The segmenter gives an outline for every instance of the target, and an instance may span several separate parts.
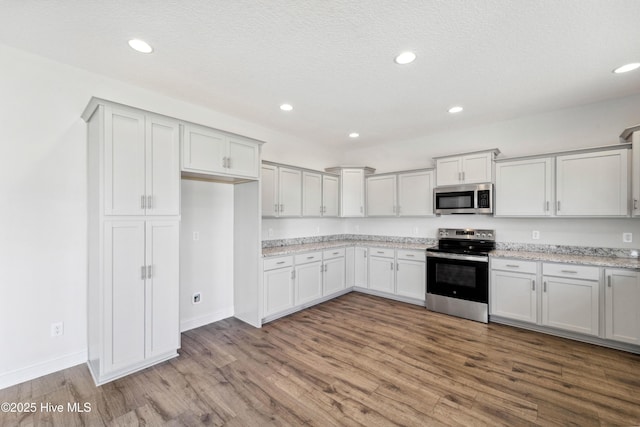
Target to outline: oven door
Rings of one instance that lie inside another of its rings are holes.
[[[488,304],[488,257],[438,252],[427,252],[427,293]]]

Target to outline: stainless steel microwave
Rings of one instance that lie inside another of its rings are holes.
[[[436,214],[493,214],[493,183],[482,183],[440,187],[434,188],[434,205]]]

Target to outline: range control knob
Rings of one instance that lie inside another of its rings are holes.
[[[487,237],[491,238],[492,237],[492,233],[488,233],[487,236]]]
[[[486,233],[481,233],[481,237],[484,238],[488,237],[487,236]]]

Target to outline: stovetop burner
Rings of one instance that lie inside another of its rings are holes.
[[[441,229],[437,230],[439,235],[438,246],[426,249],[429,252],[439,252],[472,255],[485,255],[495,248],[495,230],[454,229]]]

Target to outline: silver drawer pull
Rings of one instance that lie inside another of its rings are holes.
[[[407,257],[415,257],[415,255],[411,254],[406,254]]]
[[[316,257],[314,256],[308,256],[307,259],[313,259]]]
[[[506,264],[506,267],[513,268],[518,268],[521,266],[514,264]]]
[[[383,254],[386,252],[382,251],[377,251],[378,254]]]
[[[577,274],[578,272],[579,271],[569,270],[561,270],[562,273],[564,273]]]
[[[333,255],[337,255],[341,252],[333,252]]]
[[[275,263],[278,264],[278,265],[286,263],[286,261],[282,261]]]

